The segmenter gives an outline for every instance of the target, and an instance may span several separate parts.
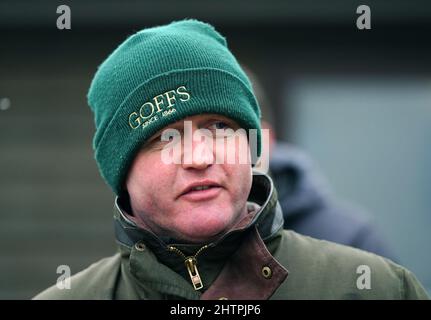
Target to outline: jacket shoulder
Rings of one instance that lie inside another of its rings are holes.
[[[35,300],[67,300],[90,299],[112,299],[117,277],[119,271],[121,258],[119,252],[113,256],[102,259],[91,265],[87,268],[80,272],[70,278],[70,289],[61,289],[54,285],[40,293],[33,298]]]
[[[307,299],[427,299],[428,297],[425,291],[414,275],[406,269],[390,260],[369,252],[331,242],[304,236],[289,230],[284,230],[275,257],[289,272],[288,277],[281,287],[281,292],[290,292],[290,298]]]

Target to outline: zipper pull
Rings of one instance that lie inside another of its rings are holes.
[[[203,288],[203,284],[197,268],[197,262],[195,258],[193,257],[190,257],[186,258],[185,263],[187,269],[192,283],[195,290],[198,290]]]

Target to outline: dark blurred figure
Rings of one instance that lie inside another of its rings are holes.
[[[245,67],[246,72],[253,83],[253,87],[261,108],[262,116],[262,128],[269,129],[270,135],[269,151],[270,155],[269,173],[275,184],[284,216],[284,227],[305,235],[354,247],[396,260],[392,252],[388,247],[379,232],[373,225],[367,213],[351,204],[336,198],[330,189],[329,185],[308,156],[296,146],[277,140],[273,129],[274,117],[270,104],[264,90],[257,77],[249,68]]]

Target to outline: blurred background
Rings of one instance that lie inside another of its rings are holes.
[[[58,265],[68,265],[74,274],[101,257],[113,254],[116,249],[112,224],[113,194],[99,175],[93,156],[92,141],[94,130],[92,114],[86,103],[86,93],[97,67],[118,44],[140,29],[188,17],[210,22],[227,37],[230,48],[239,59],[253,70],[261,80],[276,115],[275,127],[279,138],[299,146],[309,153],[325,174],[336,194],[367,209],[401,263],[413,271],[427,288],[431,290],[431,169],[431,5],[429,1],[357,1],[345,0],[318,2],[308,0],[248,1],[96,1],[22,1],[0,0],[0,299],[27,299],[56,282]],[[371,30],[358,30],[356,7],[365,3],[371,7]],[[57,8],[62,3],[71,8],[71,30],[57,30]]]

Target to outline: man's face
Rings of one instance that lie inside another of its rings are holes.
[[[145,223],[154,233],[192,242],[203,242],[213,240],[228,230],[248,212],[246,202],[250,192],[252,181],[252,172],[246,131],[236,131],[240,128],[234,121],[220,115],[205,114],[188,117],[165,128],[151,138],[138,153],[130,169],[126,184],[134,216]],[[181,134],[168,141],[162,141],[161,135],[167,129],[175,129]],[[173,149],[172,145],[177,148],[177,161],[167,162],[166,157],[168,148]],[[227,132],[231,129],[236,132],[235,138],[223,137],[215,133]],[[196,135],[203,132],[209,138],[193,139]],[[185,120],[189,130],[185,129]]]

